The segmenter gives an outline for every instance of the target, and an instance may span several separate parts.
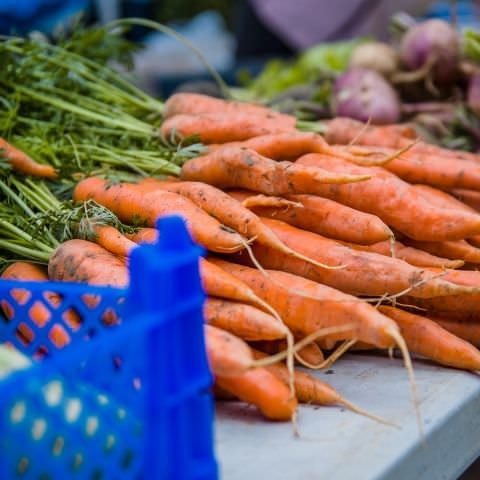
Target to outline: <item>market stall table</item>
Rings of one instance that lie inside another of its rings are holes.
[[[324,479],[341,480],[455,480],[480,454],[480,379],[478,375],[437,366],[422,360],[414,364],[425,434],[423,445],[413,410],[407,377],[400,360],[362,354],[346,356],[337,362],[329,372],[317,372],[318,377],[328,382],[348,399],[401,426],[397,429],[379,424],[339,407],[302,406],[299,411],[300,439],[294,438],[291,424],[265,422],[253,408],[237,402],[218,403],[216,429],[217,455],[221,465],[222,480],[260,479],[291,480],[295,479],[310,480]]]

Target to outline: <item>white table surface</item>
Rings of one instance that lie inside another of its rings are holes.
[[[419,360],[414,363],[418,391],[425,432],[425,443],[422,444],[415,418],[406,373],[400,360],[375,355],[353,354],[342,358],[332,367],[333,373],[317,372],[318,376],[332,385],[346,398],[371,411],[400,425],[399,429],[382,425],[338,407],[300,406],[299,414],[300,439],[293,437],[291,424],[267,422],[253,408],[237,402],[217,403],[216,449],[223,480],[294,480],[455,480],[480,454],[480,375],[436,366],[426,361]]]

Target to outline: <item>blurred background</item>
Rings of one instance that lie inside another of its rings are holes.
[[[478,25],[480,2],[468,1],[387,0],[295,0],[175,0],[0,0],[0,34],[25,34],[36,30],[50,37],[65,28],[73,19],[81,14],[87,24],[99,23],[103,24],[120,17],[137,17],[151,19],[169,24],[191,41],[229,84],[236,85],[259,73],[270,58],[288,58],[321,42],[330,42],[372,35],[385,41],[390,35],[392,15],[401,13],[399,18],[411,16],[417,19],[438,17],[454,21],[459,28]],[[195,88],[216,94],[215,89],[203,65],[194,53],[176,40],[140,27],[135,27],[128,34],[128,38],[145,46],[135,57],[135,72],[138,83],[149,92],[165,96],[180,87],[189,89],[190,82],[195,82]]]

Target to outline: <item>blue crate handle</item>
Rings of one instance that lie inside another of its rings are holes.
[[[202,308],[205,297],[199,276],[199,258],[203,250],[192,241],[181,217],[164,217],[158,221],[159,239],[156,244],[136,247],[130,257],[130,286],[126,289],[87,286],[78,284],[0,281],[0,299],[5,318],[0,331],[1,338],[33,357],[42,351],[43,359],[29,368],[11,375],[0,383],[0,478],[40,479],[89,478],[174,480],[215,480],[218,474],[213,448],[213,401],[210,391],[212,382],[205,351]],[[29,318],[31,309],[40,304],[49,311],[48,326],[39,326]],[[52,325],[66,330],[71,341],[65,348],[59,348],[52,339]],[[55,386],[62,392],[56,404],[49,404],[49,393]],[[74,312],[82,320],[74,329],[65,314]],[[66,406],[73,403],[77,405],[77,414],[73,419]],[[61,302],[52,302],[47,291],[60,295]],[[20,287],[29,296],[18,302]],[[60,438],[62,446],[60,454],[51,446],[58,444]],[[20,332],[27,327],[31,333],[29,339]],[[95,435],[86,433],[91,424],[95,426]]]

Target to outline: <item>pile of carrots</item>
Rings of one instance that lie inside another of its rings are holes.
[[[318,378],[295,367],[294,363],[313,368],[327,367],[348,350],[399,349],[411,374],[410,354],[427,358],[446,366],[473,371],[480,370],[480,270],[480,156],[440,148],[419,141],[411,130],[399,126],[373,127],[340,117],[329,122],[325,135],[297,130],[295,118],[257,105],[222,100],[185,92],[171,97],[165,104],[159,135],[171,142],[197,136],[208,150],[184,163],[179,177],[142,178],[135,182],[113,182],[95,175],[81,180],[75,187],[72,199],[77,203],[94,201],[113,212],[123,224],[136,226],[134,233],[124,233],[109,225],[97,225],[92,241],[76,238],[61,243],[52,253],[46,268],[23,261],[10,264],[2,278],[85,282],[95,285],[127,286],[128,282],[128,256],[138,244],[154,242],[158,233],[153,227],[158,216],[177,214],[184,218],[191,236],[209,252],[200,262],[201,279],[208,297],[204,309],[207,351],[215,380],[215,394],[220,398],[237,398],[256,406],[269,420],[294,419],[298,402],[322,405],[338,404],[372,417]],[[40,165],[5,142],[8,147],[6,158],[15,172],[55,180],[58,175],[52,167]],[[62,328],[54,340],[61,346],[69,342],[68,331]],[[41,311],[32,313],[37,324],[46,323]],[[74,315],[65,322],[73,330],[79,319]]]

